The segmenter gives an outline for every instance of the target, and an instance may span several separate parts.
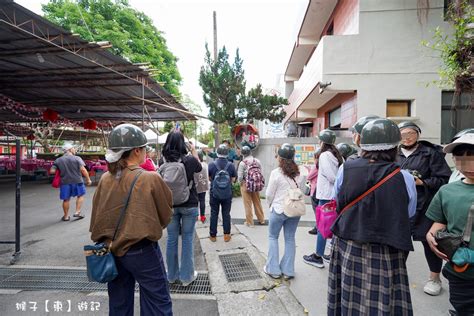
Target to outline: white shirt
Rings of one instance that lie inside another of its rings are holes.
[[[336,157],[329,151],[326,151],[320,154],[319,161],[319,166],[317,182],[316,189],[316,198],[322,200],[330,200],[332,196],[332,192],[337,172],[339,167],[339,163]]]
[[[283,213],[283,208],[284,200],[287,195],[289,189],[298,187],[297,186],[294,181],[300,185],[301,176],[297,176],[294,180],[288,177],[283,174],[281,168],[276,168],[271,172],[269,182],[266,191],[266,200],[270,208],[273,208],[274,211],[279,214]]]

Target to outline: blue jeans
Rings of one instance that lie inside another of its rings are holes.
[[[325,249],[326,245],[326,239],[319,233],[317,234],[316,247],[316,254],[322,257],[324,254]],[[319,205],[323,205],[329,202],[331,200],[319,200],[318,206]]]
[[[210,226],[210,236],[215,237],[217,234],[217,226],[220,206],[222,210],[222,214],[223,228],[224,234],[231,234],[231,218],[230,213],[231,209],[232,199],[221,200],[214,198],[211,193],[210,198],[211,215]]]
[[[175,207],[172,219],[167,228],[168,232],[167,247],[166,257],[168,272],[168,281],[173,282],[179,279],[183,282],[188,282],[192,280],[194,272],[194,240],[196,217],[198,214],[198,207]],[[179,229],[181,225],[182,240],[181,263],[178,259],[178,245]]]
[[[298,224],[300,220],[300,217],[289,217],[284,214],[278,214],[272,209],[269,219],[269,247],[268,256],[266,264],[266,269],[268,273],[277,275],[284,274],[287,276],[294,276],[294,266],[296,249],[295,240],[295,235]],[[284,255],[279,263],[279,249],[278,240],[282,227],[284,231],[285,248]]]
[[[166,276],[166,272],[160,248],[156,242],[139,249],[129,250],[124,256],[115,258],[118,274],[117,278],[108,283],[109,307],[109,315],[133,315],[134,306],[135,280],[140,285],[140,315],[172,315],[172,303],[170,293]]]

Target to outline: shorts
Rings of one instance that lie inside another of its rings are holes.
[[[60,199],[63,200],[68,200],[72,197],[78,197],[82,196],[86,194],[86,189],[84,183],[79,183],[75,184],[65,184],[60,186]]]

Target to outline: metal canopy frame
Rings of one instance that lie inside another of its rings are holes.
[[[12,134],[9,134],[14,137],[13,141],[8,140],[0,142],[1,143],[8,143],[6,144],[15,143],[16,149],[15,154],[2,154],[5,155],[15,155],[16,165],[15,180],[15,241],[0,241],[0,244],[15,244],[15,250],[13,254],[11,259],[10,264],[15,264],[19,259],[21,252],[20,244],[21,228],[20,224],[21,214],[21,151],[21,142],[19,138]]]
[[[107,42],[89,43],[15,3],[11,0],[0,0],[0,93],[30,107],[49,108],[56,111],[64,118],[70,120],[83,120],[88,118],[105,121],[144,121],[146,112],[149,120],[195,120],[196,116],[190,112],[156,82],[151,76],[155,70],[147,68],[146,63],[133,64],[107,50],[111,45]],[[25,121],[9,111],[0,109],[0,121]]]

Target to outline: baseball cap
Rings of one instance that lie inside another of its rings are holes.
[[[452,153],[454,149],[458,146],[463,144],[474,145],[474,134],[465,134],[457,139],[451,143],[445,146],[443,150],[444,150],[445,153]]]
[[[67,144],[64,144],[62,148],[64,152],[66,152],[75,147],[74,145],[70,143],[65,143]]]

